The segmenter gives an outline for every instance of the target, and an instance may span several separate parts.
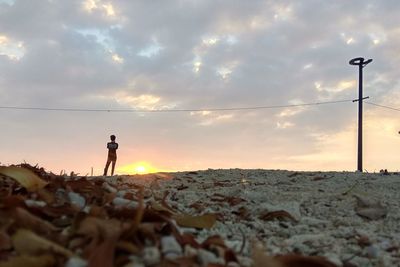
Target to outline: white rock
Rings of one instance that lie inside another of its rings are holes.
[[[68,193],[69,201],[70,199],[71,204],[75,205],[81,209],[83,209],[85,206],[86,202],[85,198],[78,194],[72,191]]]
[[[91,207],[89,206],[85,206],[83,210],[83,212],[88,213],[86,214],[90,213]]]
[[[297,235],[293,236],[288,239],[285,240],[285,243],[289,246],[291,246],[295,244],[300,244],[306,242],[312,242],[319,241],[327,237],[323,234],[304,234],[302,235]]]
[[[145,247],[143,250],[142,255],[144,264],[149,266],[158,264],[160,261],[161,257],[159,249],[157,247],[151,246],[153,247]]]
[[[116,195],[118,197],[122,197],[123,198],[127,192],[128,191],[122,190],[120,191],[118,191]]]
[[[337,266],[341,266],[343,263],[339,256],[337,254],[333,253],[325,253],[323,256],[325,257],[331,262],[337,265]]]
[[[161,238],[161,248],[162,252],[166,258],[168,258],[172,259],[177,257],[182,256],[183,250],[182,252],[182,248],[180,245],[176,240],[174,236],[166,236]]]
[[[192,257],[196,255],[197,255],[197,249],[196,249],[189,245],[185,245],[184,248],[184,256],[187,257]]]
[[[171,253],[182,254],[182,248],[176,240],[174,236],[163,236],[161,239],[161,250],[163,254],[167,253]]]
[[[24,201],[27,206],[30,207],[43,207],[47,205],[46,202],[42,201],[39,201],[28,199]]]
[[[367,255],[371,258],[378,258],[381,253],[380,254],[380,249],[374,245],[371,245],[365,248],[365,249],[367,253]]]
[[[119,197],[115,197],[113,200],[113,204],[118,207],[125,207],[132,208],[136,208],[138,207],[138,203],[134,201],[126,199]]]
[[[106,182],[104,182],[102,187],[106,190],[111,193],[117,193],[117,189],[113,187]]]
[[[72,257],[70,258],[69,258],[65,265],[65,267],[86,267],[88,265],[87,261],[81,258],[77,257]]]
[[[209,251],[203,249],[199,249],[198,252],[198,259],[200,263],[202,266],[206,266],[211,263],[220,264],[225,264],[224,259],[220,258],[219,258],[213,253]]]

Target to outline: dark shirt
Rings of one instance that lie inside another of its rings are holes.
[[[108,158],[111,159],[116,160],[117,156],[116,150],[118,149],[118,143],[114,142],[109,142],[108,144],[107,142],[108,154]]]

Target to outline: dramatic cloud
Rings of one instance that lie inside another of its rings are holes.
[[[105,143],[110,134],[116,134],[120,144],[119,165],[133,166],[137,162],[146,162],[156,168],[168,170],[241,167],[246,168],[326,169],[355,170],[357,104],[349,102],[327,105],[233,111],[210,111],[206,109],[258,106],[293,105],[315,102],[355,99],[358,93],[357,68],[348,64],[349,59],[356,57],[374,58],[373,62],[364,69],[364,93],[374,103],[399,107],[400,23],[397,12],[400,4],[397,0],[333,1],[318,0],[302,1],[286,0],[282,1],[196,0],[155,1],[57,0],[38,1],[20,0],[0,0],[0,106],[100,109],[137,109],[149,111],[140,113],[60,112],[0,109],[2,135],[0,163],[16,163],[24,160],[46,166],[55,171],[66,169],[87,173],[92,166],[99,174],[105,159]],[[366,169],[395,168],[399,164],[392,157],[400,144],[398,112],[365,104]],[[193,110],[186,112],[150,112],[159,109]]]

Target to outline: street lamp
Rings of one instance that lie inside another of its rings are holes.
[[[360,173],[361,172],[363,171],[362,160],[362,149],[363,151],[362,142],[362,120],[363,104],[363,100],[368,98],[370,97],[367,97],[363,98],[363,73],[362,71],[364,67],[368,64],[372,62],[372,59],[365,60],[364,58],[360,57],[357,58],[354,58],[349,61],[349,64],[359,66],[359,97],[358,99],[353,101],[354,102],[358,101],[359,102],[358,109],[358,150],[357,165],[357,169]]]

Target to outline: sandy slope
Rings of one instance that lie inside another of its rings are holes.
[[[217,213],[220,221],[210,230],[196,230],[196,236],[200,240],[214,234],[221,235],[231,247],[238,251],[242,250],[242,262],[246,265],[247,257],[251,252],[251,241],[260,240],[271,254],[294,252],[310,255],[323,255],[340,266],[400,266],[400,175],[365,174],[344,172],[300,172],[232,169],[230,170],[210,170],[194,172],[182,172],[169,174],[173,179],[158,178],[152,181],[135,176],[120,176],[127,182],[144,184],[156,194],[163,194],[168,191],[167,203],[178,211],[191,214]],[[368,219],[356,214],[356,207],[365,215],[380,218]],[[363,209],[360,204],[366,205]],[[110,181],[117,179],[112,177]]]

